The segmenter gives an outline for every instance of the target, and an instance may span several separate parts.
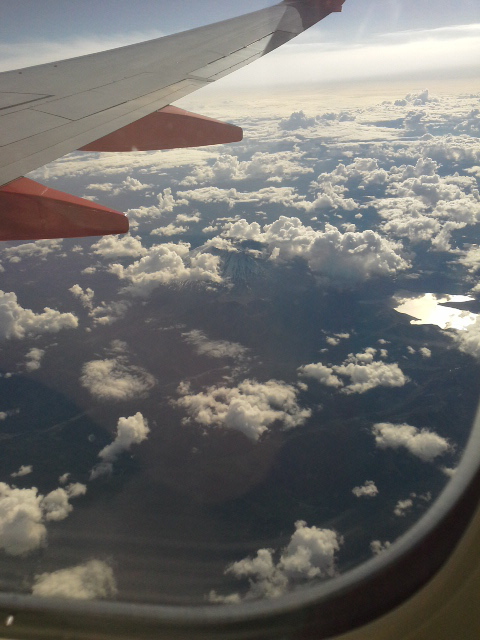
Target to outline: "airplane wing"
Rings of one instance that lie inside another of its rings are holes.
[[[91,55],[0,73],[0,240],[101,235],[128,232],[128,220],[124,215],[95,203],[50,189],[23,177],[27,173],[74,150],[99,151],[118,151],[160,149],[222,143],[241,139],[241,129],[169,106],[172,102],[252,62],[280,46],[333,12],[340,11],[344,0],[285,0],[277,5],[232,19],[172,35]]]

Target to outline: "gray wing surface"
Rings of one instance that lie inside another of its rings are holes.
[[[344,0],[287,0],[272,7],[214,24],[153,40],[86,56],[0,73],[0,187],[51,161],[115,131],[248,64],[288,41],[334,11],[340,11]]]

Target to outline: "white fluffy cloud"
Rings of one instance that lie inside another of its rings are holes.
[[[409,498],[404,500],[399,500],[396,505],[394,510],[394,514],[398,517],[405,517],[406,513],[413,507],[413,499]]]
[[[271,259],[275,261],[287,261],[297,257],[303,258],[308,264],[312,272],[334,284],[345,284],[361,282],[373,276],[390,275],[409,267],[409,262],[401,256],[401,246],[385,238],[370,229],[362,232],[350,231],[343,233],[336,227],[326,223],[324,231],[317,231],[301,222],[299,218],[282,216],[273,223],[262,227],[257,222],[249,223],[244,219],[226,225],[224,235],[238,240],[253,239],[266,244],[270,251]]]
[[[102,400],[127,400],[145,396],[155,383],[155,379],[145,369],[129,364],[126,356],[119,356],[102,360],[94,360],[86,363],[83,367],[80,382],[96,398]]]
[[[392,544],[388,541],[382,542],[379,540],[373,540],[370,544],[370,548],[373,555],[378,555],[383,552],[387,550],[391,545]]]
[[[31,372],[39,369],[41,365],[41,361],[46,351],[38,348],[32,348],[27,352],[26,356],[26,362],[25,367],[28,372]]]
[[[31,465],[21,465],[18,471],[14,472],[10,474],[12,478],[18,477],[22,477],[26,475],[29,475],[33,470],[33,466]]]
[[[85,493],[86,487],[77,482],[73,489],[57,489],[44,496],[34,487],[26,489],[19,489],[0,482],[0,546],[7,554],[15,556],[24,555],[46,544],[47,532],[44,521],[57,521],[66,518],[72,509],[69,500]]]
[[[316,379],[322,384],[333,387],[341,388],[342,393],[350,394],[355,393],[363,393],[369,390],[380,386],[389,387],[397,387],[404,386],[408,380],[397,363],[387,363],[374,359],[377,349],[367,348],[363,353],[349,354],[348,358],[340,365],[327,366],[321,363],[313,363],[299,367],[299,375]],[[350,384],[346,385],[339,376],[350,378]]]
[[[177,406],[185,409],[191,418],[202,426],[222,427],[239,431],[255,441],[276,422],[280,422],[285,429],[296,427],[304,423],[311,414],[311,410],[301,408],[297,402],[297,396],[298,390],[282,381],[272,380],[262,383],[247,379],[232,388],[222,386],[216,387],[210,387],[204,392],[192,393],[189,384],[182,383],[177,390],[182,397],[172,402]]]
[[[63,240],[58,239],[53,240],[39,240],[34,242],[24,243],[15,246],[2,248],[1,253],[9,262],[14,263],[20,262],[25,258],[36,258],[45,259],[47,255],[60,249],[61,249]]]
[[[190,245],[186,243],[175,244],[167,243],[152,247],[146,256],[127,267],[117,263],[110,266],[110,271],[123,280],[127,280],[130,283],[126,290],[133,295],[148,296],[158,285],[187,282],[221,282],[219,271],[219,258],[209,253],[191,254]]]
[[[140,257],[145,256],[148,252],[146,248],[142,246],[141,239],[142,238],[129,235],[122,236],[113,235],[102,237],[99,241],[92,245],[92,249],[96,255],[106,258],[133,257]]]
[[[101,450],[98,455],[102,460],[92,468],[90,475],[90,480],[94,480],[100,477],[110,475],[113,469],[113,465],[121,453],[129,450],[133,444],[139,444],[147,439],[150,431],[147,421],[139,411],[135,415],[128,417],[122,417],[118,420],[115,439]]]
[[[152,185],[142,183],[137,179],[127,175],[126,179],[119,183],[95,183],[89,184],[86,188],[89,190],[97,190],[107,192],[114,196],[118,195],[121,193],[131,191],[142,191],[152,187]]]
[[[117,594],[116,584],[112,568],[105,561],[91,560],[84,564],[59,570],[49,573],[43,573],[35,576],[32,592],[33,596],[61,598],[88,599],[111,598]]]
[[[290,151],[286,152],[278,151],[274,153],[255,152],[251,160],[241,161],[235,156],[227,154],[219,156],[211,166],[206,165],[196,168],[191,175],[181,182],[181,185],[188,186],[206,182],[210,184],[214,182],[247,180],[252,179],[261,179],[269,181],[280,181],[282,178],[311,173],[312,169],[305,166],[305,162],[302,162],[302,154]]]
[[[322,384],[333,387],[343,387],[343,382],[333,373],[333,369],[321,363],[312,363],[300,367],[298,370],[300,376],[313,378]]]
[[[375,497],[379,493],[378,489],[373,481],[367,480],[362,486],[353,487],[352,492],[356,497]]]
[[[221,340],[210,340],[201,330],[192,330],[181,334],[184,340],[195,347],[196,351],[199,355],[206,355],[215,358],[225,358],[240,359],[245,357],[249,350],[238,343]]]
[[[43,545],[46,539],[46,528],[43,522],[43,512],[41,506],[42,495],[38,495],[37,488],[25,489],[19,489],[0,482],[0,548],[10,555],[18,556],[26,554]]]
[[[376,446],[382,449],[392,448],[393,449],[405,448],[413,455],[425,462],[431,462],[436,458],[453,450],[452,446],[447,439],[427,429],[420,430],[413,426],[406,424],[378,423],[373,425],[372,432],[375,438]]]
[[[305,521],[298,521],[294,524],[296,529],[289,543],[281,552],[277,562],[274,557],[275,553],[272,549],[260,549],[255,557],[248,557],[232,564],[224,572],[232,575],[239,579],[249,579],[249,590],[242,596],[238,593],[222,596],[213,591],[209,595],[209,601],[220,603],[238,603],[243,599],[274,598],[280,596],[297,585],[302,584],[314,579],[331,578],[337,574],[336,565],[336,555],[343,543],[343,539],[336,531],[329,529],[320,529],[314,526],[309,527]]]
[[[16,294],[12,292],[7,293],[0,290],[0,338],[19,338],[19,339],[44,333],[52,333],[57,332],[63,329],[70,329],[78,327],[78,319],[73,313],[62,313],[47,307],[44,309],[43,313],[36,314],[32,310],[23,308],[18,302]]]
[[[130,449],[133,444],[139,444],[147,439],[150,430],[147,421],[139,411],[135,415],[128,417],[120,417],[117,424],[116,436],[112,443],[106,446],[99,452],[98,456],[106,462],[114,463],[121,453]]]

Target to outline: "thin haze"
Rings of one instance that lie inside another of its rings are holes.
[[[476,0],[421,0],[346,0],[342,14],[334,14],[298,38],[294,43],[223,82],[226,87],[256,87],[268,84],[283,84],[340,81],[384,76],[434,73],[445,76],[474,75],[480,56],[480,3]],[[76,0],[18,0],[3,7],[0,29],[0,71],[94,52],[190,28],[272,5],[268,0],[198,0],[194,3],[189,0],[139,0],[135,3],[125,0],[84,0],[80,3]]]

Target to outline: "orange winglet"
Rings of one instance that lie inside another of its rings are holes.
[[[129,228],[128,218],[124,214],[90,201],[46,187],[27,178],[20,178],[0,188],[0,240],[29,240],[79,237],[126,233]]]
[[[243,137],[243,132],[240,127],[186,111],[177,107],[168,106],[84,146],[79,150],[86,151],[111,152],[124,152],[182,148],[221,144],[240,141]]]

